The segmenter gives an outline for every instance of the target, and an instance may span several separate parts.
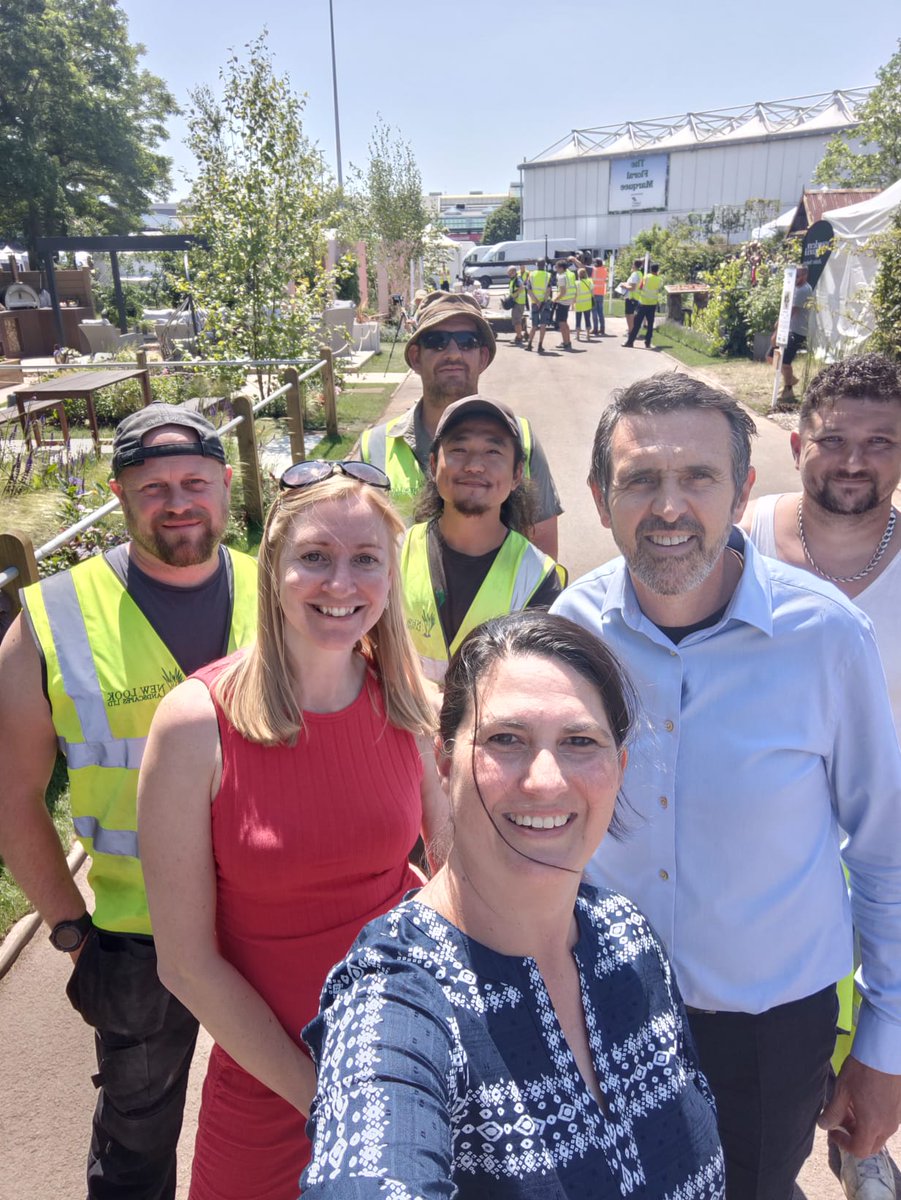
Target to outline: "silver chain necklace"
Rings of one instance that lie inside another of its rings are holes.
[[[798,501],[797,516],[797,525],[799,537],[806,559],[819,575],[829,581],[842,584],[854,583],[867,576],[874,570],[886,552],[892,537],[896,521],[896,511],[892,508],[885,530],[875,551],[869,562],[861,571],[850,577],[836,577],[829,574],[817,565],[810,552],[804,533],[802,513],[803,497]]]

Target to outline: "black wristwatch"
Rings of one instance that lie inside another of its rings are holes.
[[[49,939],[54,948],[61,951],[72,953],[81,947],[93,927],[91,915],[87,912],[75,920],[64,920],[54,926],[49,935]]]

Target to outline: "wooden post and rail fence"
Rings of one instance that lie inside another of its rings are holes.
[[[227,397],[236,415],[218,429],[220,436],[235,433],[242,483],[244,511],[250,523],[261,526],[264,520],[264,487],[255,427],[256,415],[276,399],[285,398],[292,464],[304,460],[304,410],[301,383],[316,374],[321,374],[327,435],[338,437],[337,403],[333,357],[330,347],[320,345],[318,361],[301,373],[294,364],[284,370],[285,384],[255,403],[245,396]],[[119,501],[114,498],[36,550],[29,535],[13,530],[0,531],[0,591],[7,614],[16,615],[20,609],[18,590],[40,580],[39,563],[119,507]],[[184,366],[242,366],[279,365],[268,361],[213,361],[187,361]],[[126,372],[136,366],[146,367],[146,361],[140,364],[120,363]],[[22,388],[27,409],[28,386]]]

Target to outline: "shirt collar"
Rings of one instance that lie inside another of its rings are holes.
[[[685,642],[700,641],[720,630],[728,621],[736,620],[755,627],[768,636],[773,636],[773,607],[771,581],[764,559],[746,536],[735,526],[730,542],[744,556],[744,566],[737,586],[722,618],[716,625],[689,635]],[[619,610],[625,623],[632,629],[646,633],[659,632],[642,611],[624,559],[620,557],[612,564],[614,571],[603,600],[602,611],[604,615]]]

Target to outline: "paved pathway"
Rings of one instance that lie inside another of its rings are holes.
[[[51,949],[42,930],[0,983],[0,1026],[3,1048],[0,1093],[0,1200],[82,1200],[84,1160],[95,1093],[89,1079],[94,1068],[91,1034],[64,999],[68,960]],[[482,391],[508,402],[533,421],[550,459],[567,514],[561,521],[561,558],[576,576],[615,553],[609,534],[600,527],[585,482],[595,423],[612,390],[656,371],[682,369],[665,355],[620,347],[624,321],[613,319],[607,325],[617,335],[567,353],[551,353],[541,358],[511,346],[509,335],[501,341],[496,359],[483,378]],[[755,457],[759,492],[793,489],[797,484],[786,432],[762,417]],[[800,1200],[841,1200],[841,1189],[826,1167],[824,1139],[820,1139],[802,1175]],[[178,1200],[187,1198],[189,1163],[201,1083],[209,1044],[206,1039],[195,1060],[183,1138]],[[416,377],[412,375],[400,388],[390,411],[402,411],[419,396]],[[901,1137],[891,1142],[896,1159],[901,1158]]]

